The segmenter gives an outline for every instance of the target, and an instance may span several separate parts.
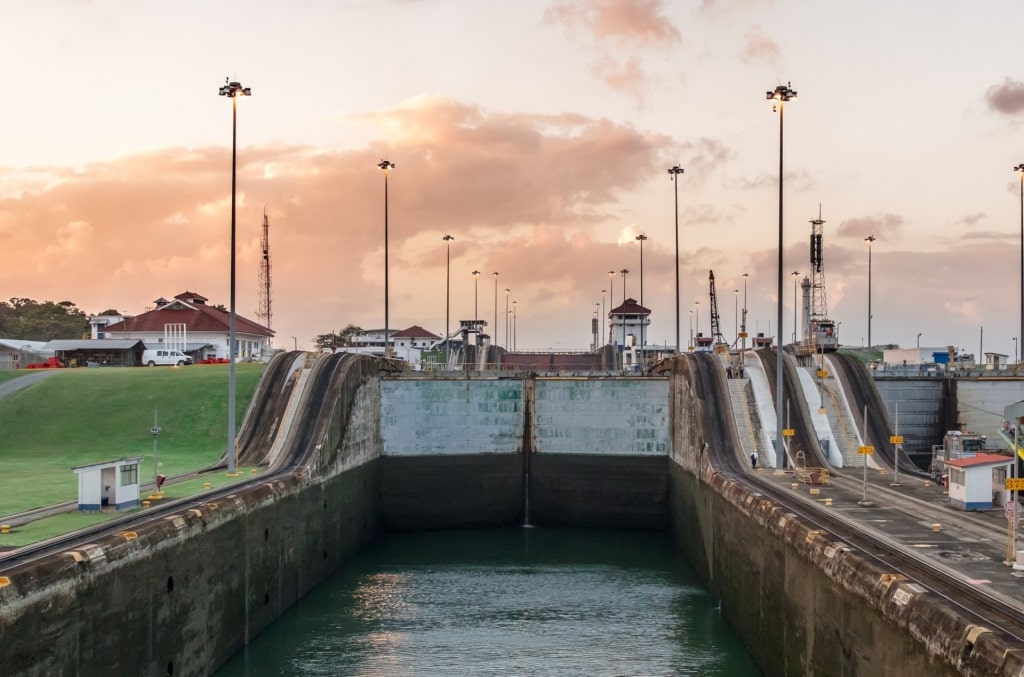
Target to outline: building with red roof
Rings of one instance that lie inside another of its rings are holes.
[[[148,348],[171,347],[192,355],[195,362],[207,359],[227,359],[231,353],[228,347],[230,332],[230,312],[208,305],[206,297],[194,292],[187,291],[177,295],[171,300],[160,298],[156,300],[154,309],[106,326],[103,331],[104,338],[115,339],[129,338],[142,340]],[[236,357],[243,360],[258,359],[269,353],[274,332],[269,328],[236,314]]]

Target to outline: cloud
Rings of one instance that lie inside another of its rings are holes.
[[[701,0],[699,9],[699,13],[703,15],[718,16],[726,16],[747,11],[752,8],[758,5],[766,5],[771,4],[772,0]]]
[[[955,223],[969,226],[973,226],[982,220],[987,218],[987,214],[983,212],[977,212],[965,215],[956,221]]]
[[[611,41],[643,47],[669,46],[682,40],[679,31],[664,14],[664,3],[660,0],[565,0],[551,5],[545,12],[545,19],[553,23],[561,24],[571,31],[581,30],[589,34],[596,43]]]
[[[798,192],[807,192],[815,189],[816,184],[811,174],[806,169],[787,169],[784,174],[784,183],[787,190],[792,189]],[[763,173],[749,178],[739,178],[738,183],[741,189],[756,189],[771,188],[778,190],[778,174]]]
[[[1007,115],[1016,115],[1024,113],[1024,82],[1016,81],[1006,77],[1001,85],[993,85],[987,89],[984,97],[987,104],[993,111]]]
[[[779,44],[767,36],[759,26],[752,26],[745,31],[743,48],[741,52],[741,60],[746,64],[756,63],[777,64],[780,56]]]
[[[887,235],[895,233],[902,227],[904,220],[902,216],[886,213],[873,216],[859,217],[842,221],[836,231],[839,237],[861,238],[872,236],[883,238]]]
[[[683,37],[665,13],[663,0],[564,0],[553,4],[545,12],[545,20],[553,24],[560,25],[571,35],[578,35],[601,50],[591,65],[591,72],[609,87],[629,95],[641,106],[649,80],[640,58],[635,54],[622,54],[623,50],[646,50],[656,48],[668,48],[680,42]]]

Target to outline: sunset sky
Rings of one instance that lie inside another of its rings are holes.
[[[474,270],[479,270],[478,315],[492,324],[498,271],[498,343],[504,342],[505,288],[517,306],[519,349],[587,349],[603,290],[621,304],[624,279],[607,274],[627,267],[626,295],[640,300],[639,233],[645,233],[643,303],[652,310],[649,342],[675,345],[674,202],[667,168],[678,163],[682,343],[687,344],[694,309],[702,332],[709,332],[708,270],[715,274],[723,333],[731,341],[747,272],[748,331],[776,334],[779,121],[764,93],[789,81],[800,96],[785,107],[784,337],[793,332],[793,271],[808,274],[810,220],[822,212],[828,308],[846,345],[867,343],[868,234],[876,237],[872,255],[872,343],[943,346],[1013,355],[1020,325],[1021,181],[1013,166],[1024,162],[1024,60],[1020,55],[1024,5],[1019,0],[914,2],[763,0],[519,0],[344,0],[246,1],[23,0],[0,5],[0,102],[0,297],[72,302],[89,314],[112,308],[138,315],[158,299],[190,290],[229,304],[231,101],[216,94],[227,75],[253,90],[238,110],[237,312],[256,320],[262,212],[270,215],[275,345],[310,347],[313,336],[352,325],[384,327],[384,179],[376,164],[385,157],[397,165],[389,180],[390,328],[420,325],[440,335],[445,329],[445,233],[451,234],[451,325],[474,317]]]

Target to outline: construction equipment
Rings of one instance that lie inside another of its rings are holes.
[[[715,287],[715,283],[713,270],[709,270],[709,283],[710,301],[711,323],[711,336],[713,343],[713,348],[714,352],[719,353],[728,352],[729,346],[721,332]]]
[[[810,244],[810,253],[811,273],[809,283],[806,279],[804,283],[805,334],[803,340],[796,346],[798,353],[835,352],[839,347],[837,324],[828,317],[823,260],[823,226],[825,222],[821,217],[821,208],[819,204],[819,217],[810,221],[812,225]]]

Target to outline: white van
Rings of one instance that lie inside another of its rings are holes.
[[[142,363],[147,366],[152,367],[159,365],[171,365],[182,366],[192,364],[192,357],[189,356],[177,350],[159,349],[146,349],[143,354]]]

